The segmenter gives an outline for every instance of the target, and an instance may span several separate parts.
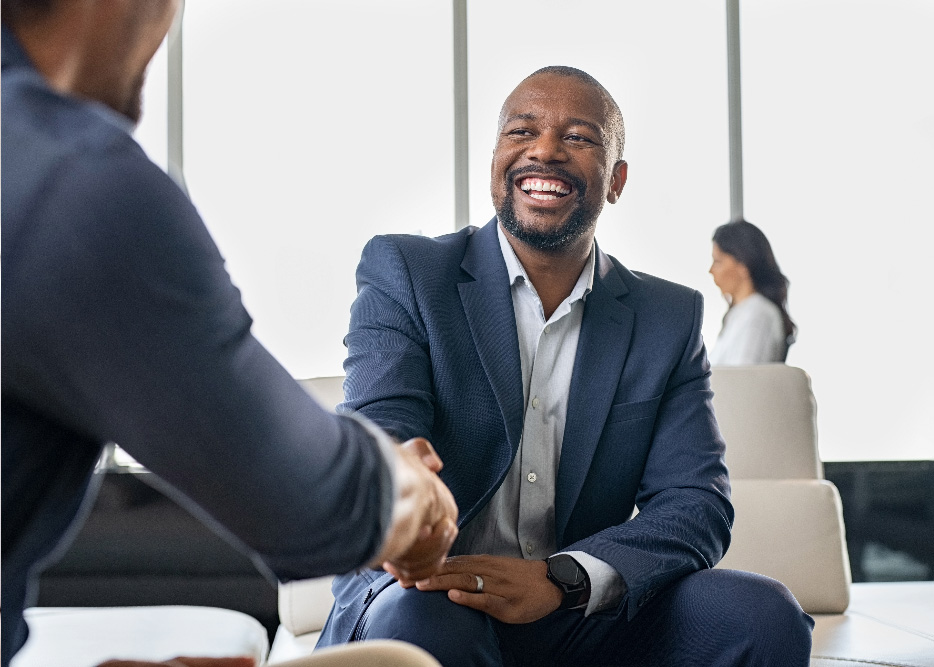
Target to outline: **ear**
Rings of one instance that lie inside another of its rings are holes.
[[[618,201],[627,179],[628,169],[628,165],[625,160],[620,160],[613,166],[611,183],[606,196],[607,203],[614,204]]]

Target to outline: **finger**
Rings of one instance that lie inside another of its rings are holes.
[[[405,442],[400,446],[410,452],[414,453],[430,471],[437,473],[443,468],[443,462],[427,439],[423,438],[414,438]]]
[[[478,587],[477,575],[470,573],[458,573],[456,574],[437,575],[429,578],[417,581],[415,586],[420,590],[428,591],[431,590],[450,590],[457,589],[468,593],[475,594]],[[484,590],[488,590],[489,579],[484,577]]]
[[[176,662],[187,667],[255,667],[255,659],[248,656],[241,656],[239,657],[216,658],[194,657],[180,657],[171,662]]]
[[[461,590],[453,589],[448,591],[448,598],[457,604],[484,612],[494,617],[499,618],[500,616],[499,612],[505,602],[504,598],[484,592],[480,593],[465,592]]]
[[[457,527],[447,519],[443,519],[430,529],[428,536],[415,542],[407,551],[392,560],[392,564],[399,573],[406,577],[416,579],[426,578],[438,572],[444,563],[444,559],[457,534]]]
[[[414,587],[416,583],[416,579],[409,577],[391,563],[385,562],[383,565],[383,569],[390,574],[397,580],[401,587],[406,589]]]

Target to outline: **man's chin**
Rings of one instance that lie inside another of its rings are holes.
[[[506,231],[515,238],[526,245],[544,252],[559,252],[567,248],[580,238],[586,230],[586,226],[575,224],[576,220],[572,218],[557,228],[544,229],[540,226],[521,221],[514,217],[498,215],[499,219]]]

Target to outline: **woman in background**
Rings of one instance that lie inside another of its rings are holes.
[[[725,224],[717,228],[713,237],[711,275],[730,306],[723,319],[723,325],[710,357],[711,365],[737,365],[784,362],[790,345],[794,342],[797,327],[791,319],[787,310],[788,279],[780,271],[769,242],[761,230],[751,223],[742,220]]]

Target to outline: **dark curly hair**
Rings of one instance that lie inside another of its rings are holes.
[[[788,312],[787,303],[789,280],[780,270],[768,239],[758,227],[744,220],[739,220],[722,225],[716,229],[712,239],[722,252],[730,255],[745,266],[748,270],[755,290],[770,300],[779,308],[783,320],[787,345],[794,343],[797,327]]]

